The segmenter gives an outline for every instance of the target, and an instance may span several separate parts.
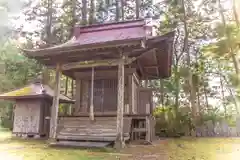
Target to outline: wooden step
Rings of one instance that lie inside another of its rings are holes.
[[[59,134],[58,136],[57,134],[57,139],[62,140],[68,140],[83,141],[94,141],[99,142],[97,141],[106,142],[112,142],[116,140],[116,136],[111,136],[103,135],[105,136],[87,135],[82,136],[76,135],[63,135]],[[124,140],[129,140],[130,137],[128,136],[125,137],[124,135]]]
[[[147,132],[147,129],[145,128],[133,128],[132,132]]]
[[[56,142],[50,143],[51,146],[55,146],[70,147],[80,147],[95,148],[99,148],[106,147],[112,144],[110,143],[112,142],[84,142],[68,141],[60,141]]]

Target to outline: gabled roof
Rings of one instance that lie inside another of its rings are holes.
[[[132,21],[119,22],[111,23],[107,23],[95,25],[79,27],[75,27],[74,34],[72,38],[68,41],[62,44],[54,46],[48,48],[36,49],[22,49],[28,56],[42,56],[52,54],[50,55],[58,54],[62,52],[68,52],[71,50],[86,50],[107,47],[103,45],[106,45],[111,48],[110,43],[114,45],[111,47],[117,47],[129,45],[138,45],[143,40],[144,40],[151,35],[150,31],[153,28],[146,26],[145,20],[136,20]],[[131,44],[128,42],[132,42]]]
[[[16,90],[1,94],[0,97],[0,99],[11,100],[23,99],[32,98],[53,98],[54,94],[54,92],[48,85],[44,85],[40,83],[33,83],[21,88]],[[60,94],[60,102],[67,103],[73,103],[74,101],[68,97],[64,95]]]
[[[24,54],[30,58],[33,58],[49,67],[54,67],[59,61],[63,65],[78,62],[82,62],[94,60],[104,60],[119,59],[122,54],[130,58],[136,58],[137,60],[128,65],[131,67],[135,68],[141,73],[140,78],[151,79],[165,78],[170,77],[171,73],[172,57],[172,47],[175,34],[173,31],[163,35],[153,36],[153,27],[150,21],[142,20],[133,20],[135,21],[130,21],[102,24],[80,27],[76,27],[75,29],[73,38],[66,43],[47,48],[37,49],[23,49]],[[62,72],[64,74],[73,78],[72,73],[78,71],[70,69]]]

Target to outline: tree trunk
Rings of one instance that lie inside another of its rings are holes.
[[[125,16],[124,12],[125,2],[124,4],[125,0],[121,0],[121,18],[123,22],[124,20],[124,16]]]
[[[72,0],[71,3],[72,1],[71,7],[72,11],[71,15],[72,17],[71,28],[69,36],[69,39],[71,39],[74,33],[74,29],[77,21],[76,12],[77,0]]]
[[[89,21],[89,24],[94,24],[95,20],[96,12],[96,6],[95,8],[96,4],[96,1],[95,0],[91,0],[90,3],[90,8],[89,19],[88,23]]]
[[[87,25],[87,0],[82,0],[82,25]]]
[[[164,106],[164,83],[162,79],[160,79],[160,91],[161,95],[160,102],[161,100],[161,105]]]
[[[117,23],[120,19],[120,4],[119,0],[117,0],[116,3],[116,15],[115,20]]]
[[[207,91],[205,84],[204,84],[203,88],[204,92],[205,102],[206,108],[209,110],[210,109],[209,106],[208,98]]]
[[[65,86],[65,91],[64,93],[67,97],[68,91],[68,80],[69,80],[67,76],[66,75]]]
[[[229,52],[233,62],[236,74],[239,75],[239,66],[235,53],[234,55],[234,51],[232,47],[231,48],[231,44],[228,43],[227,46],[229,46]],[[220,17],[221,15],[222,22],[224,26],[225,34],[227,38],[228,39],[230,39],[229,35],[226,29],[226,22],[225,17],[223,11],[222,4],[221,6],[221,2],[222,1],[218,0],[218,6]],[[237,80],[237,84],[239,82],[238,78]],[[228,42],[230,41],[226,41]]]
[[[49,46],[52,42],[51,43],[52,38],[52,25],[53,13],[52,9],[53,11],[52,4],[53,6],[53,2],[52,0],[48,0],[47,8],[48,12],[47,10],[47,16],[46,31],[46,42]]]
[[[224,90],[222,77],[220,75],[220,82],[221,92],[222,100],[222,104],[224,108],[224,115],[226,119],[227,116],[227,110],[225,102],[225,97]]]
[[[136,16],[136,19],[139,19],[140,17],[140,7],[141,3],[140,0],[135,0],[136,6],[136,14],[135,12]]]
[[[180,84],[180,77],[178,71],[178,65],[177,63],[174,67],[175,76],[174,76],[176,88],[175,95],[175,108],[176,112],[178,112],[179,104],[179,98],[180,86],[179,88]]]
[[[192,110],[193,125],[195,126],[196,124],[197,109],[196,104],[196,93],[194,85],[193,87],[193,83],[192,79],[193,75],[191,69],[191,60],[189,50],[189,36],[187,23],[187,19],[185,7],[185,0],[182,0],[182,6],[183,16],[184,30],[185,34],[184,41],[183,51],[187,54],[187,59],[188,75],[188,81],[190,97],[190,102]]]
[[[233,0],[232,4],[233,2],[233,6],[232,9],[233,7],[233,12],[236,23],[238,28],[240,27],[239,17],[238,16],[236,4],[236,0]],[[238,1],[239,0],[237,0],[237,1]]]

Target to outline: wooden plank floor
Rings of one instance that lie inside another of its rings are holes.
[[[58,123],[57,132],[57,139],[59,140],[84,141],[104,141],[111,142],[115,141],[117,136],[116,123],[116,117],[96,117],[95,121],[90,121],[89,117],[64,117],[59,119]],[[129,130],[128,128],[125,132],[129,132],[124,134],[126,140],[130,139]]]

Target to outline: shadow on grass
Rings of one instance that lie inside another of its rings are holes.
[[[24,138],[16,137],[12,137],[10,132],[8,131],[0,131],[0,145],[6,145],[17,144],[31,148],[35,147],[40,149],[40,148],[45,150],[50,149],[55,149],[65,151],[77,150],[78,151],[96,152],[103,153],[116,152],[115,149],[109,147],[97,148],[78,147],[74,147],[58,146],[51,146],[48,144],[48,140],[46,138],[42,139]]]

